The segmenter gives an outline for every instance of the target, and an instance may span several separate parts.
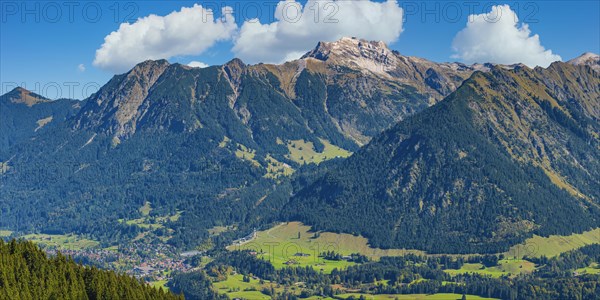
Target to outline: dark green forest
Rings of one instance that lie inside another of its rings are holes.
[[[71,258],[58,254],[53,257],[47,257],[46,253],[30,242],[12,240],[7,243],[0,239],[0,299],[29,299],[33,300],[52,299],[156,299],[183,299],[182,297],[151,287],[145,283],[127,275],[122,275],[109,271],[100,270],[93,267],[86,267],[76,264]]]
[[[476,73],[455,92],[440,103],[399,123],[375,138],[359,151],[295,194],[282,211],[284,218],[313,225],[316,230],[362,234],[374,247],[421,249],[436,253],[498,253],[534,234],[545,236],[552,234],[566,235],[599,227],[600,222],[599,187],[596,177],[600,159],[597,139],[590,140],[590,135],[599,124],[581,108],[586,99],[580,99],[575,106],[572,99],[565,99],[563,107],[548,108],[549,104],[534,97],[532,102],[517,98],[520,91],[506,78],[511,71],[497,70],[493,74]],[[536,160],[536,156],[545,155],[541,147],[547,151],[553,147],[572,155],[574,160],[585,161],[585,170],[556,154],[551,154],[552,167],[569,176],[568,180],[586,193],[583,199],[554,184]],[[511,136],[518,127],[517,123],[497,124],[481,118],[483,114],[501,115],[513,113],[502,106],[514,106],[516,115],[530,122],[535,134],[547,139],[544,146]],[[504,99],[488,99],[486,87],[479,83],[485,80],[500,90],[508,86]]]

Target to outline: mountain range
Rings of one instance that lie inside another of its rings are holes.
[[[0,98],[1,111],[0,186],[0,226],[18,231],[55,233],[78,232],[108,241],[135,236],[140,229],[119,221],[139,216],[138,208],[150,202],[156,216],[182,213],[181,219],[167,224],[171,231],[161,232],[177,246],[194,247],[212,226],[249,222],[262,227],[269,220],[300,220],[320,229],[364,234],[375,247],[412,247],[435,252],[496,251],[535,233],[544,235],[580,231],[599,225],[598,194],[598,136],[599,92],[598,57],[590,53],[567,63],[555,63],[546,69],[484,64],[437,63],[391,51],[384,43],[344,37],[337,42],[322,42],[300,59],[278,65],[267,64],[247,65],[237,58],[221,66],[194,68],[161,60],[142,62],[125,74],[116,75],[96,93],[82,101],[64,99],[51,101],[19,87]],[[566,214],[578,214],[577,223],[561,217]]]
[[[475,72],[460,88],[438,104],[401,122],[376,137],[366,146],[293,197],[285,210],[290,219],[303,221],[322,230],[359,233],[368,237],[372,245],[387,248],[415,248],[440,253],[481,252],[498,253],[534,234],[545,236],[556,234],[566,235],[598,227],[600,223],[600,153],[598,113],[600,94],[600,75],[590,67],[557,62],[545,69],[518,68],[510,71],[496,66],[488,73]]]

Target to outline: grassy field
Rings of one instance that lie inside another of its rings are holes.
[[[323,152],[318,152],[316,151],[312,142],[307,142],[303,140],[293,140],[288,142],[287,146],[290,153],[288,158],[298,163],[303,164],[313,163],[318,164],[324,161],[338,157],[342,157],[343,158],[348,157],[353,154],[346,150],[331,144],[328,140],[320,139],[324,146]]]
[[[517,259],[504,259],[499,261],[497,266],[486,268],[480,263],[465,263],[461,269],[455,270],[445,270],[446,273],[453,275],[468,273],[475,273],[483,275],[488,275],[497,278],[506,275],[513,275],[525,273],[532,273],[535,269],[535,265],[531,262],[525,260]]]
[[[577,273],[580,274],[600,274],[600,265],[597,263],[592,263],[591,265],[585,268],[581,268],[576,270]]]
[[[8,230],[0,230],[0,238],[5,237],[9,237],[12,233],[12,231]]]
[[[267,172],[264,176],[268,178],[277,178],[283,176],[289,176],[293,174],[294,173],[294,169],[292,167],[285,163],[283,163],[277,160],[268,154],[265,159],[268,165],[267,166]]]
[[[181,216],[181,211],[178,211],[173,215],[158,217],[156,217],[156,221],[160,223],[163,223],[168,221],[172,222],[176,222]]]
[[[259,162],[255,159],[255,150],[250,149],[245,146],[241,144],[237,144],[237,149],[235,152],[236,157],[250,162],[257,167],[261,166]]]
[[[226,280],[213,283],[214,288],[221,294],[225,294],[229,296],[230,299],[240,298],[247,299],[271,299],[270,297],[261,293],[262,288],[270,286],[270,283],[260,284],[259,280],[256,280],[250,277],[250,282],[243,282],[243,275],[239,274],[235,275],[229,275]]]
[[[164,226],[162,224],[153,222],[149,220],[146,218],[137,218],[139,219],[135,219],[124,221],[128,225],[135,225],[141,228],[153,230],[156,229],[161,228]]]
[[[460,294],[441,293],[435,294],[407,294],[403,295],[399,294],[398,295],[390,294],[373,295],[367,294],[353,294],[342,294],[335,296],[341,299],[346,299],[351,296],[357,299],[362,295],[364,295],[366,299],[371,300],[392,300],[396,299],[405,300],[455,300],[460,300],[463,296]],[[467,295],[466,298],[468,300],[484,300],[495,299],[493,298],[486,298],[478,296],[471,295]]]
[[[256,300],[268,300],[272,298],[258,291],[241,291],[239,292],[235,292],[227,293],[230,299],[237,299]]]
[[[377,259],[382,256],[395,256],[410,253],[422,254],[424,252],[396,249],[383,250],[369,247],[366,238],[347,234],[340,234],[323,232],[316,236],[314,232],[310,232],[310,227],[298,222],[291,222],[278,225],[268,230],[257,232],[256,238],[241,245],[233,245],[227,248],[231,250],[252,250],[263,253],[258,256],[270,261],[277,268],[285,268],[287,262],[295,266],[311,266],[327,273],[336,268],[343,268],[354,263],[343,261],[330,261],[319,257],[320,253],[327,251],[334,251],[343,255],[348,255],[354,253],[360,253],[373,259]],[[303,253],[308,256],[296,256],[295,253]]]
[[[243,282],[243,275],[237,274],[235,275],[229,275],[226,280],[213,283],[215,288],[219,293],[228,295],[230,299],[240,298],[241,299],[272,299],[260,291],[264,288],[270,288],[272,285],[269,281],[262,284],[257,280],[250,278],[250,282]],[[458,294],[451,294],[441,293],[428,295],[424,294],[396,295],[379,295],[363,294],[367,299],[382,300],[404,299],[429,300],[444,300],[461,299],[462,295]],[[358,299],[362,294],[356,293],[339,294],[335,298],[315,296],[307,298],[315,300],[320,299],[345,299],[351,296]],[[467,295],[467,299],[473,300],[493,299],[471,295]],[[273,285],[275,291],[279,293],[285,289],[281,286]],[[288,291],[301,291],[295,287],[291,287]]]
[[[156,281],[150,282],[151,287],[160,288],[164,290],[169,290],[169,288],[165,285],[169,282],[166,280],[158,280],[160,281]]]
[[[226,136],[224,136],[224,139],[219,143],[219,147],[222,148],[226,147],[227,145],[231,140]]]
[[[146,201],[144,205],[143,206],[139,208],[139,212],[144,216],[148,216],[150,213],[152,209],[151,207],[151,203],[147,201]]]
[[[212,228],[207,230],[208,232],[211,236],[217,236],[224,232],[225,232],[235,227],[233,226],[216,226]]]
[[[284,268],[287,264],[297,266],[311,266],[329,273],[333,268],[343,268],[354,263],[343,261],[329,261],[318,257],[321,252],[333,250],[343,255],[348,255],[354,253],[360,253],[375,260],[383,256],[395,256],[404,255],[409,253],[427,255],[424,251],[399,249],[378,249],[369,247],[367,238],[346,234],[339,234],[327,232],[319,232],[318,235],[310,231],[310,227],[298,222],[289,222],[280,224],[268,230],[257,232],[256,238],[240,245],[232,245],[227,248],[231,250],[253,250],[258,252],[260,257],[270,261],[277,268]],[[600,228],[580,234],[575,234],[568,236],[551,236],[546,238],[535,236],[527,240],[525,244],[513,246],[509,251],[504,254],[507,259],[499,260],[499,266],[483,269],[481,264],[466,264],[459,270],[448,270],[448,273],[453,274],[472,272],[496,277],[526,273],[531,273],[535,268],[534,264],[521,258],[526,255],[537,257],[544,255],[551,257],[589,244],[600,243]],[[296,256],[295,253],[303,253],[307,256]]]
[[[80,237],[74,234],[62,235],[35,234],[29,234],[22,237],[22,238],[29,240],[41,246],[54,247],[58,249],[69,250],[79,250],[89,248],[93,248],[98,246],[99,242],[92,240]]]
[[[267,165],[263,166],[267,172],[264,176],[268,178],[277,178],[283,176],[288,176],[294,173],[294,169],[287,164],[281,162],[267,154],[264,160]],[[240,159],[245,160],[257,167],[262,167],[258,160],[256,160],[256,151],[245,146],[241,144],[237,144],[237,148],[235,152],[236,157]],[[228,143],[225,141],[221,143]]]
[[[505,254],[506,257],[511,257],[522,258],[523,256],[536,257],[540,257],[544,255],[548,257],[553,257],[565,252],[572,250],[591,244],[600,244],[600,228],[579,234],[574,234],[567,236],[559,236],[555,235],[546,237],[535,236],[526,240],[525,243],[513,246]]]
[[[143,217],[134,219],[118,219],[118,223],[124,223],[128,225],[135,226],[144,229],[132,241],[146,241],[157,238],[164,242],[168,241],[171,237],[173,230],[167,227],[166,233],[159,236],[155,235],[155,230],[165,228],[164,224],[168,222],[176,222],[180,217],[182,212],[178,210],[175,214],[162,216],[150,215],[152,211],[152,207],[150,202],[145,202],[138,210]]]
[[[294,140],[286,142],[290,154],[285,157],[300,164],[314,163],[318,164],[324,161],[338,157],[349,157],[352,153],[332,144],[328,140],[321,139],[325,149],[321,152],[317,152],[314,147],[314,143],[301,140]],[[236,144],[235,156],[240,159],[245,160],[257,167],[264,167],[267,172],[264,176],[268,178],[277,178],[283,176],[290,176],[295,170],[289,165],[279,161],[270,155],[263,158],[267,165],[261,165],[257,159],[255,150],[247,147],[241,144]],[[230,141],[226,136],[223,141],[218,145],[225,148]],[[282,140],[278,139],[278,143],[282,145],[285,144]]]
[[[141,207],[138,210],[143,217],[135,219],[127,220],[121,219],[117,220],[121,223],[125,222],[128,225],[135,225],[139,227],[144,229],[153,230],[164,227],[163,224],[169,221],[174,222],[178,220],[181,215],[180,211],[173,215],[165,216],[157,216],[151,217],[150,212],[152,211],[151,202],[145,202],[145,204]]]
[[[243,290],[253,289],[260,290],[262,286],[259,281],[252,278],[250,278],[250,282],[243,282],[243,274],[237,274],[235,275],[228,275],[226,280],[217,282],[214,283],[214,287],[221,292],[230,292],[238,290],[244,291]]]

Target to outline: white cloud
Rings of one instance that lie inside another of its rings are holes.
[[[294,0],[280,1],[275,10],[275,21],[267,24],[262,24],[256,19],[245,21],[234,41],[233,52],[244,61],[249,63],[266,62],[278,63],[287,60],[298,58],[304,53],[315,47],[318,41],[334,41],[346,36],[352,36],[372,40],[382,40],[389,43],[397,40],[403,29],[403,11],[396,0],[391,0],[381,3],[374,2],[367,0],[357,1],[329,0],[325,1],[309,0],[304,7]]]
[[[540,43],[538,34],[532,35],[528,25],[524,23],[519,26],[517,14],[507,5],[492,6],[492,10],[489,14],[470,15],[466,27],[455,36],[452,46],[455,53],[452,57],[468,63],[483,63],[487,62],[505,64],[522,63],[531,67],[539,66],[546,67],[552,62],[562,60],[559,55],[553,54],[551,50],[546,50]]]
[[[196,61],[192,61],[188,63],[187,66],[197,68],[205,68],[209,66],[208,64],[202,62]]]
[[[174,56],[183,55],[197,55],[208,49],[218,41],[230,39],[237,29],[230,7],[223,7],[222,12],[223,18],[215,18],[211,9],[206,9],[196,3],[193,7],[182,7],[180,11],[175,11],[165,16],[150,15],[139,19],[133,24],[125,23],[121,24],[118,30],[111,33],[105,37],[103,45],[97,50],[93,64],[98,67],[117,72],[125,71],[142,61],[149,59],[167,59]]]
[[[84,72],[86,69],[84,64],[79,64],[77,67],[78,71],[80,72]]]

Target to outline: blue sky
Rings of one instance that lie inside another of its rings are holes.
[[[161,55],[145,53],[145,49],[136,48],[135,41],[128,47],[123,46],[126,42],[120,41],[107,50],[107,64],[94,64],[97,50],[103,45],[105,37],[118,29],[122,22],[134,23],[139,18],[154,14],[161,17],[198,3],[204,8],[220,8],[227,5],[233,7],[234,25],[216,25],[211,29],[188,32],[181,28],[153,44],[154,53],[169,53],[168,61],[186,64],[194,60],[211,65],[223,63],[238,55],[246,61],[255,62],[270,58],[278,61],[307,50],[319,40],[336,37],[343,33],[357,32],[357,37],[367,38],[374,37],[388,41],[390,47],[405,55],[419,56],[435,61],[464,61],[469,63],[482,60],[503,63],[515,58],[541,65],[559,56],[566,61],[587,51],[600,53],[600,1],[539,1],[469,2],[399,1],[396,5],[402,9],[402,13],[387,6],[382,9],[384,15],[366,15],[362,17],[360,13],[370,14],[370,6],[351,11],[343,8],[333,13],[334,19],[341,21],[338,26],[323,28],[313,24],[306,25],[306,32],[288,32],[280,26],[282,33],[269,35],[266,25],[275,21],[273,14],[277,1],[262,2],[216,1],[170,1],[118,2],[109,0],[98,2],[46,2],[30,1],[20,2],[2,1],[0,27],[0,93],[5,93],[17,84],[51,98],[62,97],[83,98],[108,81],[114,73],[130,68],[126,62],[115,61],[113,53],[122,53],[123,59],[143,61],[148,55]],[[507,24],[504,31],[498,26],[475,25],[458,37],[458,33],[465,29],[469,13],[479,14],[490,13],[492,4],[507,4],[519,19],[517,26],[526,23],[531,36],[539,34],[539,44],[532,39],[516,41],[515,47],[543,47],[543,55],[537,52],[532,55],[503,53],[503,44],[490,43],[485,55],[473,54],[471,50],[490,41],[492,37],[506,31],[508,36],[528,34],[510,29],[513,24]],[[241,33],[245,20],[257,16],[262,27],[248,27],[247,32]],[[197,36],[210,47],[185,44],[190,36]],[[322,18],[333,11],[324,11],[318,17]],[[378,16],[380,22],[373,25],[373,16]],[[498,53],[489,56],[489,51]],[[183,51],[188,45],[191,50]],[[274,36],[280,40],[271,41]],[[248,34],[253,30],[257,35]]]

